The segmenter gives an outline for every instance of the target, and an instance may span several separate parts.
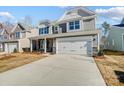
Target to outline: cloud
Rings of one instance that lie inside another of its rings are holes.
[[[120,21],[120,19],[121,21],[124,16],[124,7],[111,7],[113,8],[105,9],[101,9],[103,8],[97,9],[96,8],[95,12],[102,17],[110,18],[111,19]]]
[[[67,8],[69,6],[58,6],[61,8]]]
[[[0,12],[0,17],[9,18],[10,19],[14,19],[14,17],[11,13],[7,12]]]
[[[15,17],[9,12],[0,12],[0,22],[6,22],[7,21],[12,23],[16,23],[17,21]]]

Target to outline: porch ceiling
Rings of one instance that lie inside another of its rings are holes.
[[[63,37],[74,36],[81,36],[85,35],[83,36],[87,35],[85,36],[90,35],[94,35],[99,33],[99,30],[94,30],[96,31],[85,31],[71,32],[63,33],[55,34],[41,35],[42,36],[31,37],[28,39],[34,40],[38,39],[51,38]]]

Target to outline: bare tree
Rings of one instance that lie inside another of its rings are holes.
[[[102,26],[104,30],[104,37],[106,35],[108,30],[110,30],[110,23],[109,25],[106,21],[104,22],[103,22]]]
[[[30,15],[26,15],[20,22],[27,25],[32,26],[32,19]]]

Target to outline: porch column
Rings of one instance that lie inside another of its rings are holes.
[[[48,52],[46,51],[47,49],[47,41],[45,37],[44,40],[44,53]]]
[[[30,38],[30,52],[32,52],[32,40]]]

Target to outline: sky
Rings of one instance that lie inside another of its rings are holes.
[[[50,20],[55,20],[62,16],[65,11],[70,7],[66,6],[26,6],[28,7],[24,6],[0,6],[0,21],[2,21],[9,20],[13,22],[17,22],[23,20],[25,16],[30,16],[32,19],[32,21],[34,25],[38,24],[39,20],[49,19]],[[107,21],[109,24],[113,25],[115,24],[119,24],[124,16],[124,7],[120,6],[122,7],[116,6],[117,7],[109,6],[87,6],[87,8],[95,12],[96,12],[97,16],[97,19],[96,24],[99,29],[101,25],[104,21]]]

